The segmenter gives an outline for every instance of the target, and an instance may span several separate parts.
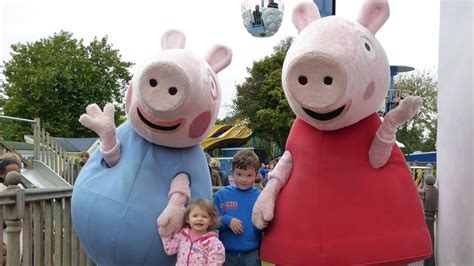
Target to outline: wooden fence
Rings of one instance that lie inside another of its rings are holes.
[[[78,266],[94,264],[85,254],[73,229],[71,221],[71,205],[72,187],[58,188],[43,188],[25,189],[19,186],[22,176],[15,172],[8,174],[6,181],[8,185],[7,189],[0,193],[0,220],[7,228],[0,228],[0,243],[7,242],[7,265],[11,266],[24,265],[46,266],[53,265],[71,265]],[[11,118],[6,118],[32,123],[34,139],[34,160],[42,161],[60,176],[73,185],[80,169],[78,160],[67,157],[65,151],[41,128],[39,119],[32,120]],[[3,141],[0,141],[1,148],[0,153],[7,151],[17,153]],[[23,164],[27,167],[32,167],[31,162],[24,160]],[[4,260],[0,252],[0,262]],[[3,239],[4,231],[6,232],[6,239]]]

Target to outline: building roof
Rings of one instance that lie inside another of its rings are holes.
[[[23,142],[9,141],[4,141],[14,149],[17,150],[32,150],[34,149],[34,145],[30,143]]]
[[[98,138],[65,138],[53,137],[53,140],[67,152],[80,152],[89,150],[90,147],[96,142]]]

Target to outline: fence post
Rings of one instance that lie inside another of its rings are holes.
[[[22,229],[21,220],[24,216],[25,200],[25,191],[18,186],[21,180],[21,175],[17,172],[14,171],[7,174],[6,178],[6,182],[8,186],[7,191],[16,191],[15,200],[15,204],[9,205],[4,206],[4,216],[7,227],[6,229],[8,246],[7,247],[7,266],[15,266],[20,265],[20,233]]]
[[[40,124],[40,120],[39,118],[35,118],[34,121],[35,121],[33,126],[34,142],[34,159],[36,160],[40,160],[40,133],[41,129]]]
[[[425,166],[429,167],[428,173],[429,175],[433,175],[433,167],[434,169],[433,164],[429,163]]]
[[[434,231],[434,227],[435,217],[438,210],[438,189],[434,185],[436,181],[436,177],[433,175],[427,175],[425,178],[424,197],[424,212],[427,225],[429,230],[432,243],[433,252],[432,256],[424,261],[424,266],[432,266],[436,265],[435,261],[434,246],[435,240]]]

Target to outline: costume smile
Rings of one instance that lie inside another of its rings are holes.
[[[343,106],[333,111],[325,113],[318,113],[306,108],[302,107],[302,108],[305,112],[307,114],[313,118],[317,120],[324,121],[330,120],[337,117],[338,116],[343,112],[346,105],[343,105]]]
[[[142,122],[143,122],[148,126],[154,129],[160,130],[163,131],[171,131],[175,130],[181,126],[181,121],[179,120],[176,122],[172,122],[170,126],[166,125],[159,125],[151,122],[145,118],[145,117],[140,110],[139,106],[138,108],[137,106],[137,111],[138,115]]]

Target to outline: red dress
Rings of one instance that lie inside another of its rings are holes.
[[[391,156],[386,165],[375,171],[369,164],[368,152],[376,131],[382,123],[375,113],[351,126],[333,131],[320,131],[297,118],[293,125],[287,143],[287,149],[292,153],[293,167],[291,175],[286,185],[281,191],[276,203],[275,216],[263,238],[261,246],[261,260],[279,264],[318,265],[333,265],[376,264],[417,261],[430,256],[432,252],[430,238],[415,185],[400,149],[394,144]]]

